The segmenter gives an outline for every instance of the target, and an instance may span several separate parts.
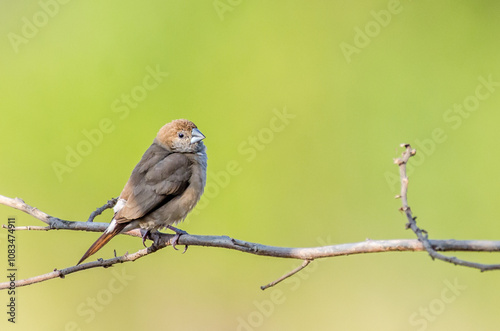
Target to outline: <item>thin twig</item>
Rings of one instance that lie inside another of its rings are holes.
[[[38,209],[26,204],[23,199],[17,198],[13,198],[15,199],[10,198],[0,195],[0,204],[2,204],[22,211],[48,224],[49,224],[49,222],[50,216],[45,213],[38,210]]]
[[[84,270],[93,268],[102,267],[106,268],[118,263],[131,262],[136,260],[153,252],[150,248],[146,248],[142,249],[135,253],[112,258],[105,260],[101,259],[79,265],[66,268],[61,270],[55,269],[51,272],[41,275],[30,278],[15,281],[15,288],[19,287],[33,284],[57,278],[65,278],[66,275],[76,272]],[[10,288],[11,284],[8,282],[0,283],[0,290]]]
[[[88,222],[93,222],[94,219],[104,211],[107,209],[113,208],[116,204],[118,200],[118,198],[113,198],[109,200],[108,199],[107,203],[102,206],[98,208],[93,212],[92,212],[87,221]]]
[[[400,146],[405,148],[405,152],[402,154],[402,158],[395,159],[395,163],[400,167],[401,193],[397,198],[401,198],[402,202],[402,207],[399,209],[404,212],[408,221],[405,228],[410,228],[417,236],[418,240],[422,243],[424,248],[428,252],[432,259],[438,259],[455,265],[459,265],[478,269],[482,271],[496,270],[500,268],[500,264],[484,264],[463,260],[456,257],[443,255],[436,251],[428,238],[428,232],[419,228],[416,223],[416,217],[413,217],[411,209],[408,204],[407,196],[408,186],[408,178],[406,172],[406,165],[410,158],[416,154],[416,150],[411,148],[410,144],[403,144]]]
[[[313,261],[311,260],[304,260],[302,264],[302,265],[287,273],[278,279],[266,285],[260,286],[261,290],[264,290],[273,286],[274,286],[284,280],[297,273],[306,267]]]

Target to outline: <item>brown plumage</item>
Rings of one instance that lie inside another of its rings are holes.
[[[118,202],[114,208],[115,212],[113,219],[107,229],[87,251],[80,260],[79,264],[96,252],[112,239],[117,234],[139,228],[149,231],[155,231],[183,220],[194,207],[202,195],[206,180],[207,158],[204,145],[202,141],[205,137],[197,128],[195,124],[187,120],[181,119],[172,121],[161,128],[152,144],[146,151],[134,169],[119,198]]]

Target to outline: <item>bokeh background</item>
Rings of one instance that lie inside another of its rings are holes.
[[[50,214],[67,220],[84,221],[95,208],[119,194],[128,176],[162,125],[178,117],[193,120],[205,135],[209,161],[208,187],[202,202],[180,227],[193,234],[227,235],[244,240],[279,246],[302,247],[380,239],[412,238],[399,211],[397,168],[391,161],[402,153],[399,143],[410,142],[418,151],[410,166],[410,203],[421,225],[436,239],[499,239],[497,174],[500,107],[499,3],[495,1],[295,1],[119,1],[93,2],[45,0],[39,1],[4,1],[0,6],[0,91],[1,131],[0,194],[20,198]],[[263,292],[258,288],[299,265],[300,261],[254,256],[224,249],[192,247],[183,255],[169,248],[135,262],[104,269],[96,269],[18,289],[17,324],[6,322],[7,291],[1,291],[1,330],[92,330],[160,328],[167,330],[459,330],[496,330],[498,326],[498,272],[484,273],[431,260],[425,253],[391,253],[350,256],[317,261],[287,282]],[[39,232],[17,232],[18,278],[25,278],[73,265],[99,234],[67,231]],[[140,240],[120,236],[98,254],[103,257],[142,249]],[[37,219],[0,205],[1,224],[14,215],[18,225],[43,225]],[[499,262],[497,254],[458,254],[463,257],[485,262]],[[6,230],[0,234],[1,274],[6,274]],[[112,216],[109,210],[96,220],[107,223]]]

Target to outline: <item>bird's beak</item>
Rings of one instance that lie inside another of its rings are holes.
[[[192,132],[191,144],[197,143],[198,142],[204,139],[205,137],[197,128],[193,128],[191,134]]]

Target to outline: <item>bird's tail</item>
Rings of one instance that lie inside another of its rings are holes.
[[[114,219],[111,225],[106,230],[91,246],[82,257],[77,264],[78,265],[89,257],[94,254],[99,250],[106,244],[115,236],[121,232],[125,227],[128,223],[117,223]]]

